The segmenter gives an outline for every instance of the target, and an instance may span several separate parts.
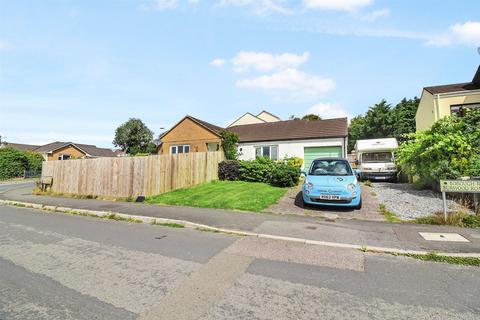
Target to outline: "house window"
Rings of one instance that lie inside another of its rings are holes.
[[[72,157],[70,155],[66,154],[61,154],[58,158],[58,160],[68,160]]]
[[[190,145],[175,145],[170,147],[170,153],[172,154],[189,153],[190,151]]]
[[[471,103],[469,104],[464,104],[452,105],[450,106],[450,110],[451,114],[460,115],[462,110],[469,109],[480,108],[480,103]]]
[[[278,160],[278,146],[257,146],[259,147],[255,147],[256,158],[262,157],[266,157],[272,160]]]

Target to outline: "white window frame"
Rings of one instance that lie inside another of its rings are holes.
[[[268,154],[269,152],[268,158],[274,161],[276,161],[278,160],[279,152],[279,146],[277,145],[258,145],[260,146],[255,146],[255,158],[262,156],[267,157],[265,156],[264,155],[264,148],[268,148]],[[272,148],[275,151],[273,152],[272,153]],[[258,151],[258,150],[261,150],[259,154]]]
[[[183,145],[174,145],[170,146],[170,154],[175,154],[190,153],[191,150],[190,145],[185,144]],[[181,147],[182,152],[179,152],[179,150]]]
[[[58,160],[63,160],[61,161],[66,160],[67,160],[71,159],[71,155],[67,154],[61,154],[58,158]]]

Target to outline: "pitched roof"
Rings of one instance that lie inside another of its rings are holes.
[[[264,113],[269,115],[277,119],[279,120],[277,121],[282,121],[280,120],[282,119],[277,116],[265,110],[261,111],[260,113],[258,113],[256,117],[258,117],[262,114]]]
[[[24,144],[15,143],[11,143],[7,142],[3,145],[6,147],[9,147],[17,150],[24,151],[32,151],[40,146],[36,145]]]
[[[238,134],[241,142],[277,141],[286,140],[314,139],[318,138],[345,137],[348,135],[348,123],[347,118],[337,118],[335,119],[330,119],[314,121],[298,120],[291,120],[265,123],[234,126],[229,128],[229,130]]]
[[[439,94],[455,92],[459,92],[466,91],[464,92],[475,90],[480,90],[480,84],[477,84],[472,82],[468,82],[466,83],[462,83],[443,85],[427,87],[423,88],[427,91],[432,94]]]
[[[189,115],[187,115],[186,118],[189,118],[194,121],[200,124],[216,134],[220,135],[224,128],[217,126],[207,122],[194,117]]]
[[[64,147],[71,145],[79,149],[84,152],[88,155],[94,157],[116,157],[115,153],[110,149],[106,148],[99,148],[93,145],[81,144],[70,142],[61,142],[57,141],[52,143],[41,146],[31,151],[42,153],[49,153]]]
[[[425,90],[432,94],[441,94],[454,92],[471,91],[476,90],[480,90],[480,66],[479,66],[473,79],[471,82],[451,84],[435,86],[425,87]]]

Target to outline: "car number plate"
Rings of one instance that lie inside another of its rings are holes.
[[[340,200],[340,196],[334,195],[320,195],[320,199],[327,200]]]

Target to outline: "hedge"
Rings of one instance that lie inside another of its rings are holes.
[[[257,182],[268,183],[274,186],[281,187],[292,187],[298,184],[301,173],[297,158],[294,160],[286,159],[279,161],[273,161],[267,158],[262,157],[251,161],[244,161],[232,160],[224,161],[219,164],[219,180],[238,180],[250,182]]]
[[[19,177],[23,177],[25,170],[40,170],[42,165],[43,158],[40,154],[31,152],[21,151],[11,148],[7,148],[0,149],[0,180],[14,178]]]

